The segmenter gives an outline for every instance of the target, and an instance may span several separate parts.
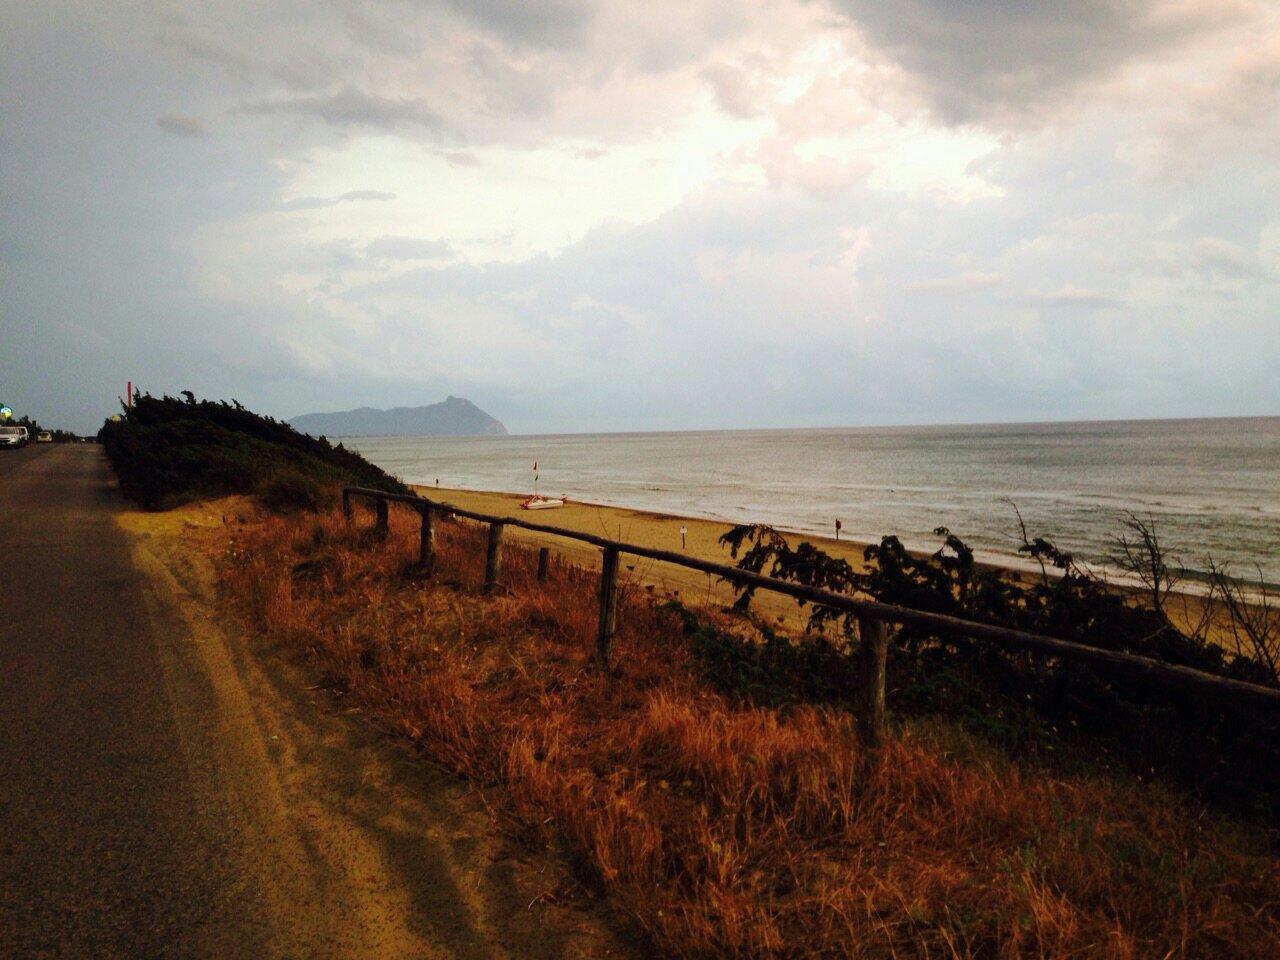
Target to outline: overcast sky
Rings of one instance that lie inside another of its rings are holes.
[[[386,2],[0,2],[0,400],[53,424],[93,430],[131,378],[145,390],[231,397],[276,416],[360,406],[416,405],[462,394],[521,432],[1260,414],[1280,413],[1280,4],[1247,0],[1055,3],[1050,0],[824,0],[636,2],[397,0]]]

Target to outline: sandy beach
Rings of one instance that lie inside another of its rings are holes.
[[[645,546],[683,552],[702,559],[729,564],[735,561],[718,539],[734,526],[722,521],[676,516],[629,508],[576,502],[555,509],[528,511],[519,506],[528,494],[415,486],[420,495],[476,512],[514,517]],[[729,605],[735,596],[729,585],[701,572],[632,556],[624,559],[624,568],[632,582],[695,605]],[[583,566],[599,566],[600,549],[581,542],[510,528],[507,534],[516,542],[552,548],[553,552]],[[803,628],[808,616],[789,598],[761,590],[753,601],[753,610],[790,629]],[[859,571],[866,567],[863,557],[866,542],[796,533],[789,536],[794,544],[803,539],[820,546],[828,554],[844,559]],[[1183,592],[1170,607],[1171,618],[1182,628],[1198,618],[1203,608],[1203,598]],[[1004,568],[1022,579],[1032,576],[1024,570]]]
[[[528,495],[416,486],[421,495],[466,509],[498,516],[509,516],[646,546],[681,552],[703,559],[732,565],[734,559],[718,539],[734,525],[720,521],[672,516],[628,508],[571,502],[560,508],[536,511],[523,510],[519,505]],[[624,569],[632,582],[695,605],[732,604],[735,596],[729,585],[708,574],[643,558],[624,557]],[[552,548],[556,553],[585,566],[599,566],[600,550],[590,544],[511,528],[508,533],[516,542]],[[797,604],[787,597],[761,591],[753,602],[753,609],[790,627],[803,627],[804,619]],[[865,567],[861,555],[866,544],[803,535],[803,539],[820,544],[830,554],[844,558],[857,569]]]
[[[568,501],[564,507],[535,511],[524,510],[520,505],[528,494],[413,486],[423,496],[479,512],[519,518],[632,543],[687,553],[691,556],[728,563],[732,562],[728,551],[718,539],[735,525],[728,522],[663,514],[630,508]],[[839,540],[797,533],[795,537],[822,544],[824,550],[861,568],[864,543],[843,538]],[[575,542],[544,536],[543,541],[568,548]],[[514,531],[535,540],[540,536],[524,531]],[[582,548],[593,555],[597,549],[583,543]],[[682,543],[681,528],[687,530]]]

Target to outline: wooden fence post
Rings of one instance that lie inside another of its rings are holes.
[[[501,562],[501,542],[504,524],[500,522],[493,522],[489,526],[484,585],[485,592],[492,592],[497,588]]]
[[[342,509],[345,521],[351,522],[352,517],[352,505],[350,492],[344,489],[342,495]]]
[[[603,559],[599,595],[599,613],[597,643],[597,654],[602,669],[608,670],[611,645],[616,625],[617,581],[619,561],[619,551],[613,547],[606,547],[603,551]]]
[[[547,579],[549,560],[549,548],[544,546],[539,548],[537,566],[537,581],[543,582]]]
[[[859,616],[860,643],[857,672],[857,697],[856,706],[858,727],[864,744],[873,749],[880,747],[884,741],[886,726],[885,694],[887,649],[886,626],[883,621],[866,616]]]
[[[421,510],[421,535],[420,540],[419,563],[421,570],[428,574],[432,572],[435,562],[435,533],[433,521],[433,511],[431,507],[425,505]]]
[[[387,500],[379,497],[376,501],[376,515],[375,532],[379,539],[384,539],[387,537],[389,530],[388,516],[389,512],[389,504]]]

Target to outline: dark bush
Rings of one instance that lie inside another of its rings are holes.
[[[119,480],[122,493],[142,506],[154,509],[203,496],[258,493],[284,478],[312,483],[316,489],[350,483],[404,493],[407,487],[351,450],[299,432],[288,424],[252,413],[237,402],[198,401],[187,391],[183,399],[138,395],[124,417],[105,423],[98,435]],[[285,503],[289,494],[278,491],[279,503]]]
[[[295,475],[288,475],[268,480],[261,492],[260,497],[263,504],[274,512],[284,514],[300,512],[316,512],[327,499],[323,485],[312,479]]]
[[[890,704],[900,714],[948,714],[1021,755],[1065,755],[1125,764],[1141,776],[1157,775],[1190,788],[1203,798],[1253,816],[1280,822],[1280,717],[1247,704],[1174,690],[1065,659],[1002,649],[991,644],[912,626],[897,629],[890,657]],[[1263,659],[1238,650],[1230,653],[1200,634],[1187,635],[1174,626],[1149,592],[1126,593],[1106,584],[1045,539],[1025,540],[1021,552],[1041,562],[1044,574],[1033,579],[976,564],[970,547],[944,527],[936,531],[944,543],[933,555],[913,555],[893,536],[866,548],[864,572],[804,541],[793,549],[784,536],[765,526],[741,526],[722,538],[744,569],[837,592],[857,594],[887,603],[1018,629],[1101,648],[1127,652],[1221,676],[1275,686],[1278,678]],[[769,635],[765,644],[747,644],[725,633],[691,630],[695,650],[721,687],[771,702],[788,699],[847,700],[857,639],[855,617],[833,608],[811,604],[807,636],[787,644]],[[738,607],[746,610],[752,590],[741,590]]]

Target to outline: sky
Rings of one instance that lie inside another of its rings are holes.
[[[362,406],[416,405],[464,395],[520,433],[1280,414],[1280,4],[1242,0],[1143,2],[1015,0],[644,0],[397,0],[278,2],[0,2],[0,400],[53,426],[95,430],[131,379],[144,390],[232,398],[277,417]]]

